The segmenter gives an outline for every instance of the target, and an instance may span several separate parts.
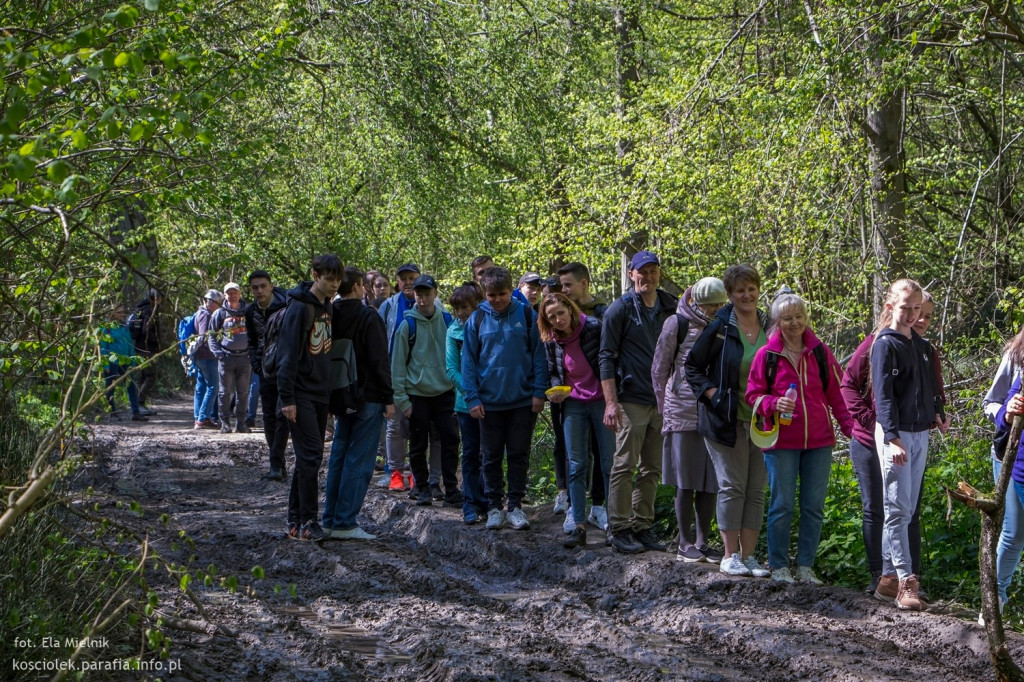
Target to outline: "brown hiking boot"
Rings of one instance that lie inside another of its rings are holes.
[[[895,602],[898,609],[923,611],[923,605],[918,596],[919,584],[917,577],[915,575],[911,575],[900,581],[898,595]]]
[[[897,574],[889,574],[881,576],[873,595],[877,599],[884,601],[891,602],[895,601],[898,595],[900,583]]]

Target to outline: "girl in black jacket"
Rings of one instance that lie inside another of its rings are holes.
[[[568,548],[582,547],[586,543],[585,520],[586,512],[585,501],[588,473],[591,430],[597,437],[599,464],[608,482],[615,446],[614,433],[603,424],[605,404],[601,388],[598,358],[600,347],[601,323],[595,318],[588,317],[563,293],[550,293],[541,301],[537,324],[541,338],[545,343],[550,381],[553,388],[549,393],[550,401],[563,404],[563,421],[569,467],[568,485],[572,517],[576,526],[563,544]]]

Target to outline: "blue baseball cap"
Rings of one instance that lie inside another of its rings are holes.
[[[400,275],[404,272],[414,272],[418,274],[421,272],[419,266],[414,263],[407,263],[400,266],[397,270],[396,275]]]
[[[653,253],[647,250],[643,250],[637,252],[632,258],[630,262],[630,270],[637,270],[648,264],[653,264],[660,265],[660,262],[657,256]]]

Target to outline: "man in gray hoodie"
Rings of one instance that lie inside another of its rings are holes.
[[[240,285],[231,281],[224,288],[225,302],[211,315],[210,326],[209,347],[218,361],[219,387],[219,412],[222,420],[221,433],[230,433],[230,405],[233,396],[235,400],[236,432],[245,433],[250,430],[246,423],[246,410],[248,403],[251,369],[248,357],[248,342],[245,313],[246,303],[242,300]]]

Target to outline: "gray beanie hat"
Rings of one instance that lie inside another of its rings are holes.
[[[706,277],[701,279],[693,285],[692,290],[693,301],[698,305],[711,304],[724,304],[728,302],[728,295],[724,284],[721,279],[714,277]]]

